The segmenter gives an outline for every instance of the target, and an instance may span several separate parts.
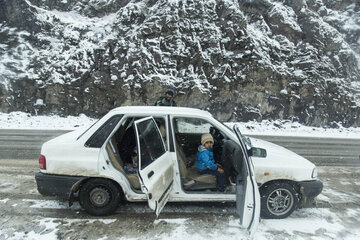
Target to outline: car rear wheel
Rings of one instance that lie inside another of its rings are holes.
[[[81,205],[89,214],[98,216],[111,214],[116,210],[119,204],[120,200],[120,191],[114,182],[104,179],[89,179],[81,188],[79,194],[79,200]]]
[[[282,182],[276,182],[265,186],[260,189],[261,197],[261,216],[264,218],[269,218],[280,219],[288,217],[292,212],[296,209],[298,202],[297,192],[291,184]]]

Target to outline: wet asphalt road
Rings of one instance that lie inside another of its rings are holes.
[[[13,130],[0,130],[0,240],[37,239],[148,239],[197,239],[247,239],[244,231],[239,228],[234,203],[168,203],[157,220],[145,203],[122,203],[114,214],[109,216],[97,217],[90,216],[80,208],[77,202],[70,208],[67,202],[61,202],[56,197],[42,196],[37,192],[34,174],[39,171],[37,160],[42,143],[67,131]],[[324,191],[317,197],[317,207],[297,210],[288,219],[274,220],[262,220],[254,239],[282,240],[289,239],[359,239],[360,235],[360,165],[359,152],[360,140],[288,137],[258,136],[256,137],[270,141],[288,148],[309,159],[319,166],[319,178],[324,182]],[[305,230],[302,226],[307,226]]]
[[[306,158],[319,166],[360,166],[360,139],[340,138],[295,137],[273,136],[252,136],[254,137],[269,141],[289,149]],[[0,129],[0,159],[21,159],[28,160],[37,159],[39,155],[42,143],[68,131],[60,130],[10,130]]]

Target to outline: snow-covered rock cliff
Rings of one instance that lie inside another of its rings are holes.
[[[0,111],[6,112],[17,110],[40,114],[51,113],[76,115],[82,113],[92,116],[100,116],[112,108],[124,105],[152,105],[168,86],[176,87],[178,94],[176,98],[178,105],[207,109],[220,119],[227,121],[273,119],[289,119],[312,125],[332,126],[337,121],[346,126],[359,126],[360,92],[360,3],[355,0],[145,0],[0,0]]]

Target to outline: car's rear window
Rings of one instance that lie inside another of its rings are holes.
[[[76,140],[78,140],[87,132],[101,119],[99,119],[96,121],[82,133]]]
[[[115,115],[108,120],[91,136],[85,144],[86,147],[99,148],[103,145],[105,141],[118,123],[122,117],[124,115]]]

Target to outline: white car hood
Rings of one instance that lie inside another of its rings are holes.
[[[270,142],[255,138],[250,138],[253,147],[256,147],[265,149],[267,153],[267,155],[265,159],[269,161],[269,162],[272,166],[276,166],[275,165],[284,167],[285,166],[290,166],[288,167],[294,166],[302,168],[308,168],[312,169],[316,166],[308,160],[301,156],[281,146],[274,144]],[[256,161],[254,161],[254,165],[256,166]],[[251,157],[256,159],[259,157]]]

